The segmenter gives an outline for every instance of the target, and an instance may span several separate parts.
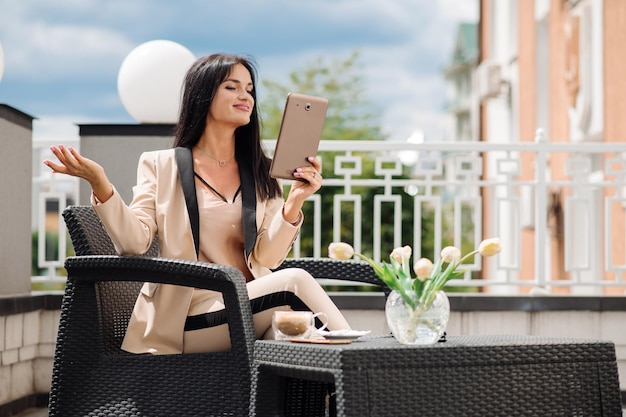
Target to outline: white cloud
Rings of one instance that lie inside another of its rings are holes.
[[[438,0],[438,7],[440,16],[445,19],[452,21],[460,21],[477,22],[479,18],[479,0]]]
[[[349,1],[330,1],[318,3],[312,3],[321,15],[328,16],[328,19],[339,23],[346,22],[360,22],[372,24],[379,26],[385,26],[395,30],[405,27],[415,21],[415,17],[411,12],[417,2],[415,0],[403,1],[358,0],[353,0]]]
[[[19,45],[10,41],[6,42],[7,56],[6,64],[7,71],[11,70],[18,78],[33,77],[40,77],[50,80],[72,77],[84,77],[87,73],[91,77],[95,75],[116,71],[124,56],[135,46],[122,35],[113,31],[99,28],[62,25],[53,25],[40,23],[22,26],[15,35],[21,39]]]
[[[173,2],[166,0],[58,0],[54,2],[47,0],[11,1],[0,0],[0,38],[5,54],[5,72],[3,82],[18,81],[28,87],[46,83],[65,88],[64,94],[45,92],[20,106],[28,110],[39,109],[36,134],[43,137],[70,135],[77,130],[75,123],[86,123],[90,120],[107,122],[113,114],[125,114],[113,81],[124,58],[134,47],[148,40],[169,39],[180,43],[197,54],[223,50],[254,54],[259,64],[260,76],[265,79],[282,80],[293,70],[319,57],[347,58],[355,49],[360,51],[367,97],[380,111],[383,130],[389,132],[391,139],[404,140],[416,130],[423,130],[428,140],[436,139],[443,131],[442,105],[445,98],[445,88],[442,71],[450,54],[458,22],[478,20],[478,0],[317,0],[313,2],[295,2],[291,0],[241,0],[235,3],[224,1],[208,3],[204,0]],[[91,94],[88,108],[75,100],[84,92]]]
[[[7,73],[18,79],[34,78],[34,81],[67,79],[73,77],[92,77],[116,71],[124,57],[136,45],[120,29],[97,23],[97,19],[107,12],[111,6],[110,2],[79,0],[65,0],[52,3],[41,0],[34,0],[26,2],[5,2],[0,13],[0,40],[4,46]]]
[[[48,141],[62,143],[78,140],[78,126],[75,124],[77,119],[74,116],[68,115],[63,117],[53,116],[43,116],[33,121],[33,139],[36,141]]]
[[[383,130],[389,133],[389,140],[400,141],[405,141],[416,132],[422,132],[426,141],[440,141],[444,139],[443,132],[446,121],[446,116],[440,112],[434,110],[419,108],[411,108],[399,102],[388,109],[383,116],[382,124]]]

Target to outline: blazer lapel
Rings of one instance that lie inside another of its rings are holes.
[[[246,260],[249,257],[255,244],[257,235],[256,214],[256,190],[254,177],[250,167],[240,163],[239,166],[239,171],[241,184],[242,200],[242,217]]]
[[[179,179],[184,193],[187,209],[190,221],[196,254],[197,258],[199,253],[199,215],[196,192],[194,175],[193,160],[191,149],[184,147],[177,147],[175,150],[175,157],[179,175]]]

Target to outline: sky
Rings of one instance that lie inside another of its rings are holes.
[[[35,140],[60,140],[78,137],[78,125],[95,123],[112,124],[136,123],[124,106],[117,91],[117,79],[121,64],[131,51],[147,41],[168,40],[184,46],[197,58],[217,51],[252,55],[256,61],[260,78],[286,83],[289,73],[321,58],[346,60],[357,50],[361,66],[358,70],[365,87],[365,97],[390,140],[406,140],[416,132],[424,134],[426,140],[444,140],[446,90],[443,70],[450,62],[459,22],[476,22],[478,17],[477,0],[183,0],[0,0],[0,42],[4,58],[0,65],[0,101],[34,117],[33,134]],[[257,86],[259,101],[263,98],[262,86]]]

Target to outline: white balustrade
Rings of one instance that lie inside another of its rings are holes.
[[[483,238],[500,236],[504,250],[497,256],[487,261],[478,257],[468,263],[466,276],[450,283],[475,292],[477,288],[490,293],[519,294],[521,287],[538,287],[549,292],[564,286],[570,294],[599,295],[605,287],[625,288],[626,246],[624,237],[626,202],[626,142],[583,143],[544,142],[539,134],[534,142],[502,143],[471,142],[419,143],[379,141],[321,141],[319,158],[333,161],[332,172],[324,172],[323,187],[334,192],[332,206],[325,207],[319,194],[313,195],[306,204],[311,205],[314,213],[306,218],[307,226],[294,244],[293,256],[327,256],[322,231],[332,227],[332,241],[349,241],[358,252],[366,245],[376,260],[386,259],[391,247],[410,244],[416,258],[433,254],[422,254],[420,248],[426,239],[437,255],[444,244],[460,246],[462,241],[477,246]],[[46,201],[56,200],[62,209],[68,200],[78,201],[78,187],[75,179],[41,173],[33,180],[41,194],[37,204],[39,235],[43,235]],[[63,265],[63,253],[52,260],[45,260],[45,245],[39,244],[40,267],[48,268],[48,275],[37,279],[57,279],[55,270]],[[359,190],[374,188],[379,191],[367,205]],[[403,230],[402,212],[408,209],[414,218],[407,220],[413,230]],[[383,239],[380,232],[383,224],[392,228],[393,238]],[[423,215],[428,211],[430,215],[429,233],[423,234]],[[59,247],[65,247],[63,221],[59,225]],[[305,250],[301,243],[304,236],[312,239],[313,248]],[[373,165],[374,175],[367,177],[363,174],[365,164]],[[322,224],[322,213],[332,213],[332,224]],[[362,242],[365,229],[373,231],[372,242]],[[265,149],[274,150],[275,140],[264,140]],[[371,213],[364,212],[366,206],[373,207]],[[371,219],[372,225],[363,224],[364,219]],[[481,270],[481,279],[474,279]]]

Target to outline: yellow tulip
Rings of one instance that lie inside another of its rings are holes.
[[[432,272],[433,268],[433,263],[427,258],[420,258],[414,265],[414,271],[419,279],[422,281],[426,280]]]
[[[329,255],[328,256],[333,259],[343,260],[347,260],[351,259],[354,255],[354,251],[353,247],[349,244],[344,242],[334,242],[329,244],[328,251]]]
[[[499,238],[490,238],[482,241],[480,245],[478,250],[480,254],[485,257],[493,256],[501,251],[501,247]]]

